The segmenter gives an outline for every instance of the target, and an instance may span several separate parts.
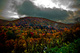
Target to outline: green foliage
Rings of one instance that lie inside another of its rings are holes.
[[[51,51],[49,52],[56,53],[80,53],[79,49],[80,45],[80,39],[75,40],[73,43],[71,43],[65,46],[63,46],[60,48],[59,49],[57,45],[56,47],[50,49],[48,52]]]

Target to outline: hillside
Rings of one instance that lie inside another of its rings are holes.
[[[8,21],[2,20],[0,21],[3,26],[0,26],[0,53],[80,53],[79,49],[80,45],[80,36],[79,38],[80,34],[80,23],[77,23],[73,26],[75,27],[71,27],[70,23],[69,25],[67,24],[57,22],[42,18],[32,17],[24,17],[26,18],[22,18],[17,20],[12,21]]]
[[[9,23],[5,25],[9,26],[13,26],[13,23],[17,26],[29,27],[32,26],[33,28],[38,27],[38,28],[41,27],[48,28],[52,28],[57,30],[61,30],[66,27],[66,28],[70,28],[72,26],[67,24],[66,24],[58,22],[57,22],[43,18],[33,17],[23,17],[25,18],[21,18],[17,20],[7,22]]]
[[[9,21],[5,20],[0,19],[0,26],[5,25],[8,23],[8,22]]]

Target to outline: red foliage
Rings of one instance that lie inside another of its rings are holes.
[[[35,34],[32,32],[30,32],[31,36],[33,36]]]

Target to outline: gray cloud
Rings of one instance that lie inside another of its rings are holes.
[[[7,14],[9,13],[6,13],[8,10],[14,13],[11,14],[13,15],[15,13],[19,14],[20,15],[25,15],[29,16],[40,17],[49,19],[55,21],[63,22],[64,23],[69,23],[67,22],[71,23],[75,21],[74,20],[75,18],[80,16],[80,0],[58,0],[60,3],[61,1],[62,5],[68,5],[68,2],[71,1],[69,2],[73,1],[71,2],[75,1],[73,6],[73,4],[69,4],[71,5],[67,7],[71,9],[71,8],[74,9],[72,8],[76,9],[77,7],[78,11],[73,12],[71,11],[67,11],[62,9],[54,8],[55,9],[47,8],[40,8],[34,5],[33,2],[32,2],[29,0],[11,0],[9,1],[14,1],[9,3],[6,5],[4,12],[3,10],[3,16],[6,15],[5,17],[10,16],[9,14],[10,14],[12,13]],[[57,0],[54,0],[56,1],[52,1],[54,2],[57,2]],[[2,13],[1,11],[0,15]],[[10,0],[5,0],[8,1]],[[0,7],[2,8],[1,5]],[[25,1],[25,2],[24,3],[24,1]],[[12,5],[11,6],[11,4],[12,4]],[[10,6],[9,7],[9,5],[10,5]],[[5,19],[5,18],[4,17],[4,19]]]
[[[52,20],[56,20],[54,21],[61,19],[61,20],[66,19],[64,18],[68,16],[67,11],[62,11],[58,9],[55,8],[54,10],[49,8],[47,10],[46,8],[44,9],[37,8],[37,7],[33,5],[34,4],[29,1],[26,1],[23,5],[18,8],[18,12],[21,14],[26,14],[30,16],[33,16],[46,18]]]

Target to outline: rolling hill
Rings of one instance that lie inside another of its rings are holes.
[[[34,28],[43,28],[50,29],[48,28],[52,29],[50,28],[57,30],[62,30],[64,28],[70,28],[72,26],[70,24],[66,24],[58,22],[57,22],[43,18],[33,17],[26,17],[22,18],[15,20],[12,21],[0,20],[0,25],[13,26],[13,25],[18,26],[28,27],[32,26]]]

